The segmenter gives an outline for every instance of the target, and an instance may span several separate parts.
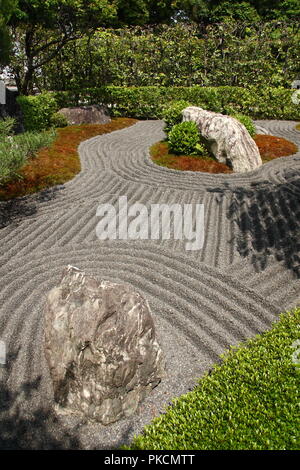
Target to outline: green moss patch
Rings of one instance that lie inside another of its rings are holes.
[[[229,449],[269,450],[300,449],[300,370],[292,359],[295,352],[292,345],[295,341],[300,339],[300,308],[293,311],[283,314],[271,330],[259,335],[240,346],[231,348],[223,357],[223,362],[216,366],[199,381],[199,385],[191,392],[176,399],[164,414],[154,420],[152,424],[146,427],[144,433],[134,439],[130,449],[166,450]]]

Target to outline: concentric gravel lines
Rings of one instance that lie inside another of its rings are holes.
[[[33,262],[29,257],[18,260],[14,269],[10,264],[11,272],[1,283],[6,286],[3,290],[3,299],[8,317],[4,321],[6,326],[2,334],[11,350],[21,346],[19,356],[14,361],[14,366],[10,374],[9,383],[14,388],[34,378],[30,376],[31,370],[26,367],[28,357],[41,356],[42,318],[44,296],[41,296],[37,286],[42,292],[46,292],[57,283],[64,263],[64,257],[73,264],[82,266],[88,273],[104,277],[112,277],[117,280],[128,282],[147,297],[154,312],[158,318],[162,317],[171,326],[177,330],[189,345],[197,349],[203,359],[211,365],[226,346],[233,344],[265,329],[275,317],[276,307],[269,305],[253,293],[234,283],[210,268],[198,266],[192,269],[188,276],[184,274],[187,270],[186,261],[182,255],[178,261],[173,260],[171,252],[163,254],[158,250],[150,250],[148,254],[145,247],[141,246],[130,254],[131,244],[124,247],[102,247],[101,256],[92,255],[92,247],[76,250],[69,253],[53,251],[43,252],[40,259]],[[214,278],[219,279],[214,288],[222,294],[223,301],[215,298],[212,286]],[[235,298],[243,291],[241,302],[234,304]],[[19,279],[15,279],[13,274],[18,269]],[[139,263],[137,267],[135,258],[138,254]],[[30,279],[25,277],[28,272],[32,273]],[[159,259],[162,273],[158,273]],[[41,363],[41,367],[45,367],[44,358]],[[21,294],[22,305],[18,302]],[[31,336],[30,332],[35,330],[35,334]],[[15,339],[20,338],[20,345]],[[31,325],[36,325],[32,331]],[[49,387],[48,394],[52,393]]]
[[[215,315],[217,320],[222,323],[222,319],[219,315],[223,305],[227,313],[231,315],[231,321],[236,317],[236,322],[242,321],[251,324],[244,312],[250,309],[252,315],[260,330],[269,323],[270,316],[274,318],[275,305],[267,304],[260,298],[255,300],[254,292],[248,292],[243,286],[239,286],[237,282],[229,282],[230,278],[220,274],[205,265],[199,265],[195,267],[190,267],[188,276],[183,274],[187,269],[188,260],[175,260],[171,251],[166,257],[165,252],[158,247],[149,251],[145,245],[134,247],[135,256],[130,254],[131,244],[120,247],[121,242],[111,248],[98,246],[98,256],[93,255],[90,261],[89,252],[95,253],[95,246],[91,245],[87,248],[71,249],[68,254],[64,249],[41,252],[41,258],[34,262],[29,255],[25,258],[20,258],[15,266],[9,264],[10,273],[1,279],[2,295],[4,304],[9,301],[10,308],[6,311],[17,313],[18,309],[23,309],[17,303],[19,298],[18,290],[22,291],[23,308],[26,296],[25,292],[30,292],[30,299],[35,290],[31,287],[41,284],[40,276],[52,283],[54,274],[50,267],[60,265],[59,273],[55,275],[57,283],[62,264],[60,260],[66,257],[73,263],[79,262],[85,266],[88,261],[97,264],[100,257],[101,266],[107,265],[111,270],[114,263],[114,256],[117,256],[117,266],[122,266],[121,272],[128,274],[129,269],[141,270],[141,285],[139,289],[143,288],[143,283],[149,273],[158,294],[166,279],[166,284],[163,289],[164,295],[168,292],[168,283],[177,287],[170,295],[170,305],[182,288],[182,292],[177,302],[185,302],[183,297],[188,296],[189,302],[178,312],[179,316],[182,310],[189,311],[189,303],[196,309],[201,307],[206,316],[209,311],[209,301],[216,307],[217,312],[211,311],[210,315]],[[162,279],[158,268],[167,269],[168,276]],[[14,314],[10,313],[11,318],[7,319],[6,326],[12,332],[10,322]],[[234,307],[237,299],[241,312],[236,313]],[[223,294],[221,299],[215,297],[215,289]],[[236,292],[243,291],[243,297],[239,300]],[[135,260],[138,254],[138,266],[131,266]],[[19,278],[15,279],[14,272],[19,272]],[[32,273],[30,279],[26,278],[28,271]],[[43,270],[43,265],[47,265],[47,270]],[[189,285],[193,285],[191,292]]]
[[[143,121],[125,129],[93,138],[80,144],[81,172],[71,181],[53,191],[47,191],[0,206],[2,220],[0,256],[0,339],[7,342],[8,356],[6,369],[1,369],[2,383],[1,396],[6,397],[1,408],[3,434],[0,438],[0,447],[70,448],[112,448],[128,442],[146,423],[163,410],[172,397],[187,392],[198,377],[214,364],[225,349],[269,328],[281,311],[298,303],[300,268],[299,250],[300,208],[300,153],[268,163],[258,170],[243,175],[215,175],[171,170],[155,165],[149,157],[149,147],[164,137],[162,121]],[[98,424],[82,423],[78,417],[56,416],[53,406],[53,395],[48,367],[43,352],[43,330],[45,298],[48,291],[59,282],[63,266],[72,264],[99,278],[128,283],[146,297],[154,314],[159,338],[166,357],[166,377],[141,405],[136,415],[107,427]],[[150,210],[152,204],[204,204],[204,247],[199,251],[185,251],[186,240],[131,240],[99,241],[95,229],[100,218],[96,215],[98,204],[112,204],[117,210],[119,196],[127,196],[128,206],[141,202]],[[259,121],[258,125],[262,132],[285,137],[300,146],[300,133],[293,122]],[[22,421],[21,434],[13,423]]]

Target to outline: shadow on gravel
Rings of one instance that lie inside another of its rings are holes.
[[[41,191],[41,192],[31,195],[13,199],[6,201],[0,201],[0,229],[5,227],[13,223],[17,223],[28,216],[32,216],[36,214],[38,210],[38,206],[41,204],[49,201],[56,198],[58,194],[64,186],[60,186]]]
[[[1,428],[0,445],[0,450],[19,450],[23,449],[30,450],[51,450],[74,449],[79,449],[80,445],[76,438],[71,437],[61,431],[54,430],[57,426],[57,420],[49,411],[41,409],[34,412],[33,416],[29,417],[23,418],[18,405],[14,405],[17,398],[24,395],[24,389],[20,389],[17,393],[12,394],[7,388],[1,385],[0,390],[0,400],[4,402],[4,406],[1,402],[0,414],[0,424]],[[27,390],[36,388],[34,383],[28,383],[23,385]]]
[[[16,392],[12,392],[7,386],[2,376],[9,376],[10,372],[10,367],[0,367],[0,380],[0,450],[41,449],[76,449],[80,448],[79,441],[75,438],[70,436],[64,431],[58,428],[58,421],[54,414],[49,410],[40,408],[25,414],[27,404],[34,402],[34,396],[40,385],[41,378],[37,377],[34,381],[24,383]],[[18,352],[8,355],[7,360],[7,364],[12,364],[18,355]]]
[[[62,425],[60,421],[52,410],[42,407],[30,410],[31,407],[35,408],[34,404],[35,398],[40,388],[41,380],[40,376],[29,382],[24,382],[17,392],[12,392],[2,379],[10,375],[11,368],[7,366],[4,368],[0,365],[0,450],[78,450],[83,449],[80,439],[75,436],[79,427],[86,424],[82,422],[72,429],[72,435]],[[132,430],[132,426],[130,423],[120,435],[118,440],[112,447],[98,446],[91,446],[91,450],[112,450],[119,449],[124,443],[128,444],[128,436]],[[7,355],[7,364],[11,364],[16,360],[19,351]]]
[[[240,188],[232,188],[228,185],[222,189],[210,190],[221,194],[230,191],[232,195],[232,200],[226,217],[235,223],[237,229],[234,242],[241,257],[249,257],[257,272],[262,271],[267,267],[270,256],[283,263],[285,267],[293,272],[296,278],[300,278],[300,179],[295,178],[287,183],[277,185],[264,182],[253,184],[250,189]]]

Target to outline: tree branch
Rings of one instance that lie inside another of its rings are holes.
[[[44,59],[42,60],[38,63],[33,66],[34,71],[47,63],[53,59],[67,43],[73,40],[79,39],[80,36],[71,36],[73,37],[68,37],[63,39],[55,50]]]
[[[55,39],[57,40],[53,40],[47,43],[42,46],[38,47],[38,48],[33,50],[33,52],[34,56],[38,56],[37,55],[45,50],[55,44],[57,44],[61,42],[61,39]]]

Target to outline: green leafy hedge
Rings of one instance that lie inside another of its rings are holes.
[[[247,88],[225,86],[221,87],[202,87],[198,86],[188,87],[120,87],[108,86],[106,87],[94,88],[65,92],[49,92],[34,96],[19,96],[18,101],[22,110],[24,118],[25,129],[29,131],[38,131],[49,128],[52,123],[52,116],[60,108],[64,107],[77,106],[83,104],[102,104],[107,105],[112,116],[119,117],[133,117],[141,119],[163,119],[165,107],[173,101],[183,101],[209,110],[231,115],[240,114],[248,115],[253,119],[273,119],[300,120],[300,107],[292,102],[291,98],[294,90],[282,88]]]
[[[20,96],[16,99],[21,108],[23,116],[25,131],[41,131],[50,127],[51,127],[52,123],[51,121],[53,113],[58,110],[58,106],[57,102],[53,93],[47,92],[49,93],[44,93],[34,96]]]
[[[248,88],[223,86],[219,87],[203,87],[199,86],[187,87],[161,87],[157,86],[147,87],[121,87],[109,86],[97,88],[83,89],[76,92],[58,92],[52,93],[56,98],[59,107],[76,106],[81,103],[90,104],[107,104],[113,116],[134,117],[144,119],[152,119],[163,118],[163,107],[171,101],[178,101],[183,100],[206,109],[227,114],[234,114],[239,113],[248,115],[255,119],[277,119],[296,120],[300,119],[300,107],[293,103],[291,99],[294,90],[282,88]]]
[[[284,17],[277,21],[262,21],[251,20],[251,10],[244,10],[245,3],[235,1],[215,1],[186,0],[182,3],[194,4],[219,4],[219,13],[234,11],[236,16],[241,6],[243,12],[237,21],[228,19],[205,27],[203,22],[186,24],[181,21],[174,22],[170,25],[141,26],[116,29],[102,28],[65,45],[63,55],[59,54],[43,66],[35,74],[34,82],[40,88],[46,84],[52,90],[79,89],[103,85],[126,86],[193,86],[238,86],[243,87],[254,86],[283,86],[288,88],[299,75],[300,36],[299,27],[299,20],[289,21]],[[292,4],[299,4],[299,0],[274,0],[274,3],[281,3],[286,11],[293,10]],[[42,52],[40,57],[36,57],[38,61],[44,57]],[[250,3],[265,3],[265,0]]]
[[[271,330],[259,335],[242,345],[230,349],[223,357],[223,363],[215,366],[212,372],[208,373],[199,381],[199,385],[191,392],[173,401],[173,405],[168,408],[166,413],[155,419],[152,424],[146,427],[143,434],[135,438],[129,449],[166,450],[187,450],[200,449],[204,450],[231,449],[285,450],[300,449],[300,380],[299,355],[296,348],[300,338],[300,307],[294,311],[282,314],[279,321],[274,324]]]

